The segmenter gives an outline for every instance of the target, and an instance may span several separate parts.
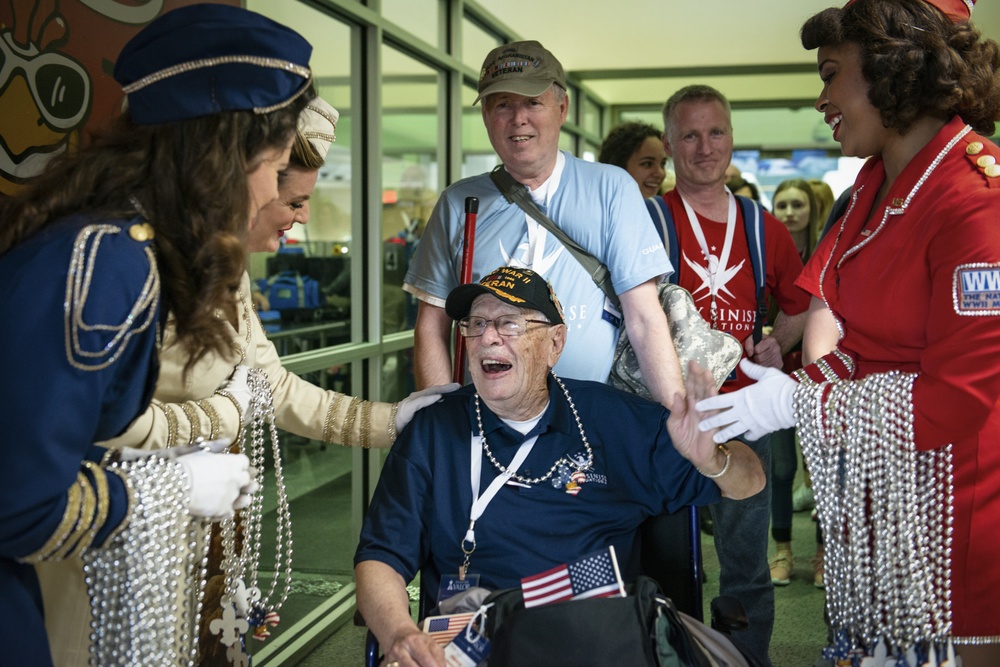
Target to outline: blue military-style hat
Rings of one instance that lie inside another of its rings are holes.
[[[312,46],[298,33],[257,13],[230,5],[195,4],[167,12],[150,23],[124,46],[114,67],[114,79],[123,86],[133,123],[144,125],[184,120],[226,111],[251,110],[257,113],[267,113],[288,104],[309,87],[312,75],[308,65]]]

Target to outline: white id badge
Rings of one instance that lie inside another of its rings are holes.
[[[487,658],[490,652],[490,642],[484,635],[475,633],[473,642],[468,639],[467,632],[463,630],[445,647],[444,651],[447,667],[474,667]]]
[[[474,587],[478,587],[480,579],[480,574],[465,574],[464,579],[460,579],[458,575],[442,575],[437,596],[437,604],[439,605],[445,600],[455,595]]]
[[[602,318],[616,328],[620,328],[622,323],[622,312],[613,304],[609,298],[605,296],[604,302],[604,306],[602,314]]]

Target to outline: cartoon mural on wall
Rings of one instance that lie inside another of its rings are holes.
[[[86,142],[90,134],[119,114],[124,96],[111,75],[116,56],[127,41],[143,26],[165,11],[193,3],[198,0],[0,0],[0,195],[14,193],[28,180],[42,171],[49,160]],[[239,4],[237,0],[223,0],[222,4]]]

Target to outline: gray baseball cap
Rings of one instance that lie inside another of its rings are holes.
[[[481,71],[477,89],[479,94],[473,104],[477,104],[488,95],[501,92],[507,92],[530,97],[540,96],[553,83],[560,85],[563,89],[567,88],[563,67],[557,59],[536,40],[509,43],[493,49],[486,58]]]

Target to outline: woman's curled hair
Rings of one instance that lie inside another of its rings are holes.
[[[836,47],[846,43],[854,43],[860,46],[863,75],[870,85],[868,96],[873,106],[879,110],[884,126],[904,133],[918,117],[929,115],[945,119],[957,114],[980,134],[993,135],[1000,112],[1000,47],[995,40],[985,39],[970,21],[954,23],[938,9],[923,0],[858,0],[847,7],[826,9],[805,21],[800,34],[803,47],[810,50],[825,46]]]

